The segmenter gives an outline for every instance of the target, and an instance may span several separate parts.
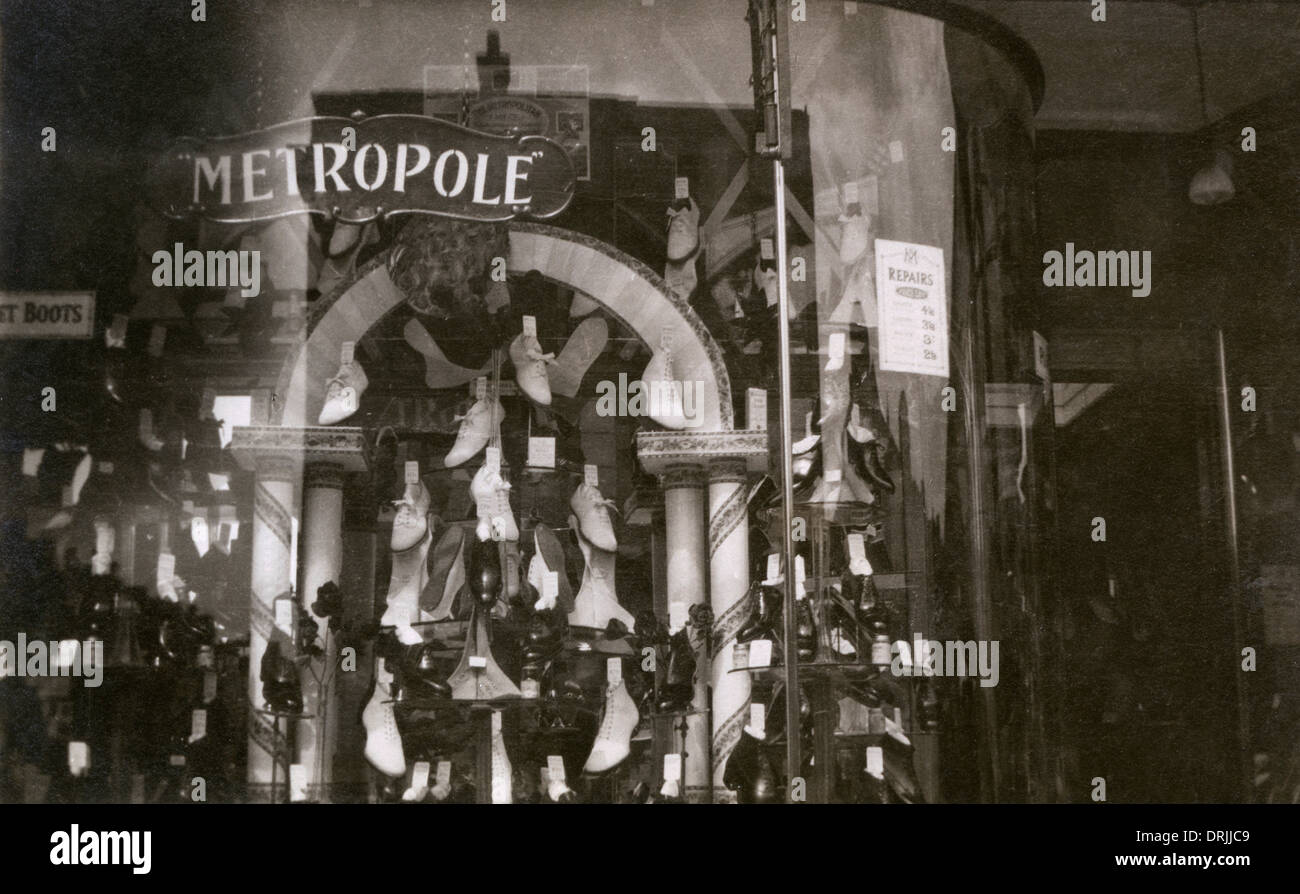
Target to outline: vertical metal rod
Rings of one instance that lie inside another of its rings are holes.
[[[776,251],[779,274],[778,321],[780,361],[780,404],[782,501],[783,511],[782,549],[784,567],[784,596],[783,633],[785,646],[787,771],[791,779],[799,775],[802,767],[800,741],[800,693],[798,679],[797,623],[795,601],[795,567],[792,535],[793,513],[791,398],[789,311],[789,295],[787,285],[787,262],[783,164],[779,157],[773,163],[776,216]]]
[[[1235,483],[1236,478],[1231,414],[1228,387],[1225,338],[1221,326],[1216,331],[1216,344],[1223,469],[1224,477],[1225,533],[1228,568],[1227,591],[1231,606],[1234,641],[1234,654],[1239,654],[1244,645],[1244,627],[1240,594],[1240,577],[1238,543],[1238,526]],[[1249,710],[1243,673],[1234,674],[1238,714],[1238,740],[1240,781],[1243,799],[1248,799],[1252,786],[1253,775],[1249,755]]]

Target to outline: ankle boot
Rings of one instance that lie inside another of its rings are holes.
[[[687,632],[685,628],[670,637],[670,656],[664,684],[659,693],[658,711],[666,713],[686,710],[690,706],[694,692],[693,680],[696,667],[696,659]]]
[[[441,642],[431,641],[420,645],[406,647],[402,669],[403,693],[408,696],[449,698],[451,694],[450,686],[446,683],[440,667],[437,652],[446,648]]]
[[[756,582],[750,586],[756,600],[755,613],[737,635],[737,642],[748,642],[758,639],[776,640],[782,613],[783,595],[779,589]]]

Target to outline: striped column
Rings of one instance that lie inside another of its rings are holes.
[[[731,673],[733,649],[737,635],[750,613],[747,599],[749,559],[748,518],[746,500],[746,462],[742,459],[715,459],[709,463],[709,509],[708,538],[711,605],[714,621],[711,638],[713,798],[715,802],[734,801],[734,795],[721,783],[726,761],[739,740],[742,729],[748,719],[752,678],[746,673]]]
[[[667,584],[670,621],[675,612],[685,613],[689,606],[707,604],[707,556],[704,532],[704,472],[699,465],[673,465],[663,475],[667,564]],[[697,671],[691,711],[687,716],[686,753],[683,768],[683,796],[691,803],[705,802],[709,798],[711,786],[709,726],[707,720],[709,707],[707,655],[697,651]],[[686,608],[674,609],[675,603]]]

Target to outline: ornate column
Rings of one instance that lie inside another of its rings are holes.
[[[339,470],[364,467],[364,441],[359,428],[250,426],[234,428],[231,450],[240,465],[255,472],[250,600],[249,698],[252,708],[263,704],[260,677],[261,660],[275,628],[272,603],[296,583],[290,579],[293,518],[299,517],[298,486],[304,465],[319,463],[335,465]],[[275,795],[271,788],[273,758],[288,746],[269,719],[250,711],[247,783],[250,801],[268,801]],[[316,537],[307,557],[317,575],[331,568],[337,573],[342,518],[341,485],[332,495],[314,492],[328,489],[316,481],[313,497],[321,522],[313,522]],[[318,794],[327,783],[330,767],[326,764],[322,780],[315,757],[322,737],[315,721],[303,724],[302,739],[309,747],[303,761],[308,771],[308,795]],[[305,699],[316,696],[311,672],[302,673]],[[283,768],[276,771],[277,782],[288,785]],[[304,712],[315,714],[314,705],[305,701]],[[328,533],[329,518],[333,519],[333,536]]]
[[[749,612],[744,600],[748,587],[748,524],[745,482],[747,472],[765,470],[768,449],[766,432],[653,432],[638,434],[638,454],[646,470],[661,475],[664,491],[667,552],[668,600],[704,605],[707,592],[714,620],[709,654],[700,654],[694,710],[700,713],[688,717],[688,760],[684,769],[685,792],[690,800],[727,800],[730,796],[720,784],[724,764],[748,716],[750,675],[730,672],[731,644]],[[707,538],[704,522],[704,490],[707,469],[709,507]],[[712,715],[711,729],[705,726],[705,709]],[[708,590],[705,586],[705,560],[708,564]]]

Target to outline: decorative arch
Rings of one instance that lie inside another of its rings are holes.
[[[703,419],[698,431],[732,431],[733,411],[729,379],[720,349],[688,302],[672,293],[661,278],[642,262],[596,239],[546,225],[515,222],[509,225],[510,254],[506,269],[517,274],[532,270],[589,296],[653,350],[659,345],[664,327],[672,328],[674,373],[680,380],[704,382]],[[296,427],[313,425],[322,405],[326,380],[336,372],[343,341],[356,341],[405,298],[387,275],[388,252],[384,252],[357,272],[356,278],[313,307],[306,341],[287,357],[279,374],[271,424]]]

